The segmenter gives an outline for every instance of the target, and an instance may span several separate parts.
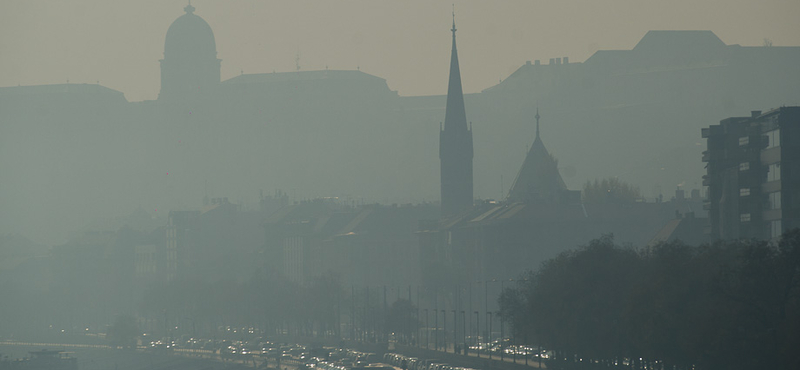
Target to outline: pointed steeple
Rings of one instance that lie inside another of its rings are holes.
[[[539,124],[540,118],[537,107],[536,120],[536,136],[529,150],[517,176],[509,191],[507,200],[511,202],[556,202],[567,189],[565,183],[558,170],[556,160],[549,154],[540,137]]]
[[[454,15],[453,11],[453,21],[451,30],[452,34],[452,42],[450,70],[444,129],[446,130],[450,129],[467,130],[466,118],[460,71],[456,43],[456,28]]]
[[[440,128],[441,193],[441,204],[442,216],[446,217],[454,215],[471,208],[473,204],[473,144],[471,127],[467,123],[456,44],[456,27],[453,13],[451,62],[444,124]]]

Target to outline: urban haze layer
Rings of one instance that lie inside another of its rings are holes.
[[[365,366],[368,361],[406,370],[507,369],[514,367],[662,369],[797,368],[800,358],[793,350],[800,341],[800,203],[800,46],[776,46],[767,38],[758,46],[729,45],[710,30],[649,30],[631,48],[594,50],[583,62],[561,55],[523,61],[495,84],[465,93],[468,61],[460,51],[463,23],[452,8],[433,37],[448,41],[440,50],[417,50],[447,57],[437,78],[447,93],[404,96],[383,78],[360,67],[305,69],[298,48],[291,71],[265,68],[223,79],[224,46],[216,44],[214,15],[192,3],[174,7],[174,22],[151,26],[165,30],[162,58],[151,62],[160,68],[160,89],[153,100],[129,101],[124,93],[99,83],[63,81],[0,87],[0,335],[0,369],[23,369],[59,359],[63,369],[216,368],[230,366],[304,369]],[[41,344],[76,354],[43,351]],[[525,39],[518,47],[531,48],[537,41]]]

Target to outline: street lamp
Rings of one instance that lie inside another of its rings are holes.
[[[503,347],[504,339],[504,316],[500,314],[500,326],[501,324],[500,333],[500,353],[501,361],[504,361],[504,351]],[[504,281],[506,280],[500,280],[501,284],[501,288],[500,293],[498,297],[503,294],[504,288]],[[512,281],[514,280],[512,279],[508,279]]]
[[[420,341],[421,327],[420,316],[419,299],[417,302],[416,316],[414,321],[414,325],[417,326],[416,339],[415,337],[417,347],[421,347],[421,339]]]
[[[416,290],[417,292],[417,319],[416,323],[418,327],[417,336],[416,338],[417,344],[420,348],[421,346],[421,323],[419,319],[420,319],[420,286],[418,285]]]
[[[430,332],[429,323],[429,319],[428,310],[427,308],[422,310],[425,312],[426,320],[425,328],[426,330],[426,349],[429,349],[429,330]]]
[[[479,311],[474,311],[474,312],[476,316],[476,334],[474,342],[475,342],[476,345],[478,342],[480,326],[479,323]],[[480,350],[479,346],[476,346],[477,352],[478,357],[480,357]]]
[[[454,349],[453,353],[456,354],[457,340],[457,312],[454,308],[454,310],[452,310],[453,314],[453,318],[454,322],[453,327],[453,345]]]
[[[489,346],[491,343],[491,314],[488,309],[488,284],[491,280],[484,281],[485,295],[485,312],[488,317],[487,323],[485,325],[487,329],[487,335],[485,339],[486,343],[487,343],[486,347],[490,360],[491,358],[491,351],[489,351]],[[494,279],[491,281],[495,281]]]
[[[468,354],[468,349],[466,337],[467,331],[466,332],[467,327],[466,320],[466,312],[467,311],[463,310],[461,311],[462,315],[462,320],[463,328],[462,332],[463,340],[463,354],[466,355]]]
[[[447,352],[447,345],[446,340],[447,342],[446,327],[446,312],[448,312],[444,309],[441,310],[441,311],[443,315],[443,344],[444,352]]]
[[[435,344],[434,349],[438,351],[439,347],[439,340],[438,342],[439,337],[438,314],[438,309],[434,309],[433,311],[435,316],[435,327],[436,325],[435,332]]]
[[[491,345],[492,331],[492,312],[487,312],[488,318],[488,331],[487,348],[489,359],[492,359],[492,354],[489,345]]]

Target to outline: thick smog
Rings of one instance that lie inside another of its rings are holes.
[[[522,370],[529,369],[800,369],[800,151],[800,3],[770,0],[640,2],[632,0],[586,1],[279,1],[147,0],[131,2],[75,1],[7,1],[0,4],[0,370],[268,369],[277,370]]]

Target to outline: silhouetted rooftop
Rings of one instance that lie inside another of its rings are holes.
[[[641,39],[633,49],[636,51],[654,51],[663,52],[669,50],[687,50],[696,49],[711,50],[717,48],[722,48],[726,46],[712,31],[704,30],[651,30]]]
[[[512,202],[537,201],[554,201],[558,199],[563,191],[567,190],[566,186],[558,170],[556,161],[547,151],[539,135],[537,125],[537,135],[527,154],[522,166],[516,178],[509,191],[508,200]]]
[[[21,95],[52,94],[90,94],[101,95],[105,94],[112,95],[118,95],[124,98],[124,94],[122,92],[102,86],[98,84],[68,84],[52,84],[44,85],[18,86],[0,87],[0,96]]]
[[[252,74],[243,74],[222,82],[227,84],[256,83],[281,82],[290,81],[336,80],[354,80],[359,79],[381,81],[385,84],[385,79],[356,70],[318,70],[314,71],[279,72]]]

